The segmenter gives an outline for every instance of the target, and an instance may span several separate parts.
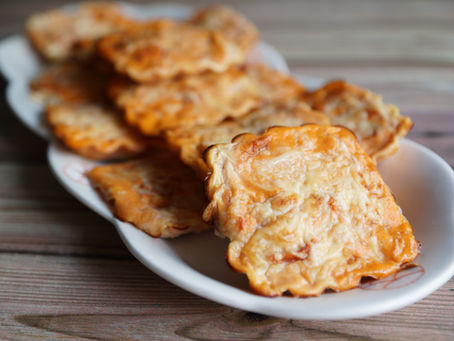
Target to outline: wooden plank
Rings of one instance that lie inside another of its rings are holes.
[[[0,210],[0,253],[4,253],[51,254],[71,256],[103,257],[127,259],[133,258],[122,243],[113,225],[98,216],[87,208],[78,209],[78,204],[73,201],[72,207],[64,210],[46,209],[23,209],[11,211],[5,210]]]
[[[452,167],[454,167],[454,135],[448,136],[443,136],[435,138],[425,136],[421,136],[411,137],[411,139],[421,144],[426,146],[433,151],[439,155]]]
[[[34,162],[32,163],[41,162],[45,157],[45,146],[48,144],[43,140],[36,136],[21,123],[14,115],[6,102],[5,95],[6,82],[0,77],[0,157],[0,161],[5,161],[20,160],[27,163]]]
[[[224,1],[243,12],[255,22],[260,29],[263,39],[274,45],[292,62],[308,61],[325,62],[335,62],[348,61],[374,63],[378,61],[394,61],[426,63],[441,63],[450,64],[454,63],[454,23],[452,16],[454,5],[453,1],[433,1],[429,3],[423,0],[375,1],[348,0],[336,1],[301,1],[295,0],[283,2],[270,1],[237,1]],[[44,3],[29,0],[20,2],[2,2],[0,9],[0,37],[21,31],[24,20],[30,13],[60,5],[71,0],[64,1],[48,0]],[[186,0],[181,2],[194,5],[194,1]],[[201,5],[212,2],[206,1],[197,1]],[[149,3],[149,0],[137,1]]]
[[[0,176],[2,180],[0,183],[0,208],[6,210],[29,209],[29,208],[40,209],[51,209],[74,208],[74,204],[75,200],[60,187],[45,164],[35,165],[24,165],[13,163],[2,162],[0,165]],[[79,209],[84,206],[78,205]]]
[[[421,114],[427,115],[440,113],[454,116],[454,67],[428,67],[402,64],[392,65],[377,65],[373,66],[336,64],[322,66],[309,63],[301,64],[291,64],[291,71],[295,74],[321,78],[326,80],[335,79],[342,79],[369,89],[382,95],[385,101],[397,105],[405,115],[413,116]]]
[[[49,173],[45,160],[46,143],[24,128],[12,114],[4,98],[4,81],[0,81],[0,239],[0,339],[26,340],[39,338],[72,340],[79,339],[182,339],[227,340],[238,339],[401,340],[454,340],[454,279],[426,299],[404,309],[372,318],[338,322],[296,321],[268,317],[228,308],[190,294],[162,280],[135,260],[124,247],[111,224],[91,212],[65,192]],[[409,137],[427,146],[454,165],[454,23],[454,1],[399,0],[393,1],[332,0],[308,1],[235,0],[226,2],[242,11],[258,25],[263,38],[279,48],[291,64],[292,71],[322,78],[343,78],[382,94],[386,101],[398,105],[404,114],[410,115],[416,124]],[[23,0],[14,2],[0,1],[0,37],[20,31],[27,14],[73,1],[48,0],[41,2]],[[207,0],[194,2],[198,4],[212,3]],[[190,0],[182,0],[188,4],[195,4]]]
[[[425,115],[416,115],[412,116],[415,125],[409,135],[410,139],[428,147],[444,159],[449,164],[454,168],[454,115],[434,114],[429,114]]]
[[[416,137],[417,136],[425,136],[428,138],[436,138],[442,136],[447,136],[454,135],[454,115],[449,115],[433,113],[422,115],[415,115],[411,116],[414,123],[410,136]]]
[[[182,338],[212,340],[226,340],[252,338],[265,339],[294,340],[296,335],[301,339],[312,338],[324,340],[356,340],[369,339],[392,340],[424,339],[443,340],[454,338],[454,306],[450,303],[454,297],[454,280],[449,281],[444,287],[425,299],[411,306],[395,312],[371,318],[337,322],[296,321],[269,317],[253,314],[222,306],[190,294],[162,280],[135,260],[73,259],[66,257],[18,255],[0,255],[0,285],[3,289],[0,293],[1,310],[0,321],[9,328],[0,330],[0,338],[47,336],[83,337],[101,339],[175,339]]]
[[[14,163],[0,163],[0,218],[0,252],[10,251],[14,252],[53,253],[71,255],[100,255],[114,257],[131,257],[122,244],[113,226],[73,198],[55,180],[46,165],[22,165]]]

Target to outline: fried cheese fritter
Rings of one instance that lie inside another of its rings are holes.
[[[280,72],[263,64],[250,64],[245,67],[245,72],[254,82],[257,87],[259,92],[263,98],[263,102],[283,102],[298,99],[304,95],[305,91],[305,87],[294,78],[289,75]]]
[[[324,124],[329,124],[329,119],[325,114],[311,110],[309,106],[303,102],[297,102],[293,102],[273,103],[267,104],[242,117],[232,120],[227,120],[215,126],[198,126],[190,128],[178,128],[165,131],[166,140],[170,148],[177,152],[180,156],[181,160],[195,170],[201,179],[204,179],[208,171],[205,161],[203,159],[203,153],[206,148],[212,145],[231,141],[233,137],[243,133],[261,134],[269,127],[278,125],[281,126],[298,126],[309,123]]]
[[[106,83],[103,77],[95,73],[85,64],[73,61],[63,62],[64,63],[52,64],[49,66],[37,77],[30,82],[30,93],[32,98],[43,105],[56,105],[64,103],[71,104],[86,102],[96,100],[104,96]]]
[[[106,202],[110,204],[116,217],[121,220],[132,224],[153,237],[172,238],[184,234],[206,230],[211,227],[202,221],[201,216],[205,202],[202,185],[194,175],[191,169],[181,163],[176,156],[166,150],[152,154],[146,158],[115,164],[96,167],[88,173],[88,177],[93,187],[98,190]]]
[[[93,102],[94,103],[72,104],[64,104],[48,107],[46,110],[46,118],[55,136],[59,138],[68,148],[85,157],[98,160],[106,160],[119,159],[137,155],[145,151],[147,147],[147,140],[131,128],[127,126],[124,122],[121,114],[118,110],[107,105]]]
[[[132,22],[122,14],[121,6],[110,3],[96,2],[81,5],[79,9],[72,13],[61,10],[50,10],[45,12],[34,14],[28,18],[25,26],[26,34],[38,52],[46,59],[52,61],[62,61],[74,58],[80,58],[84,59],[88,57],[93,53],[96,40],[106,35],[126,28],[131,26]]]
[[[250,50],[257,40],[259,35],[256,27],[242,14],[226,6],[219,5],[215,5],[197,11],[189,21],[190,23],[212,30],[217,30],[222,32],[233,41],[237,43],[246,51]]]
[[[190,127],[198,125],[214,125],[229,117],[239,117],[258,107],[263,103],[290,100],[294,99],[304,93],[304,88],[290,77],[279,72],[262,65],[250,65],[245,68],[234,67],[223,73],[206,72],[198,75],[187,76],[151,84],[134,84],[123,79],[113,80],[109,86],[109,92],[117,104],[125,110],[126,121],[133,126],[137,126],[144,135],[156,135],[167,129],[181,127]]]
[[[289,292],[296,296],[308,296],[319,295],[327,289],[341,291],[357,287],[362,277],[382,278],[398,271],[405,264],[414,260],[418,253],[418,244],[413,235],[412,229],[377,170],[375,164],[348,129],[336,126],[305,125],[291,128],[277,127],[271,128],[261,135],[246,134],[238,136],[231,143],[214,145],[206,152],[206,161],[211,173],[205,186],[210,203],[204,213],[204,221],[213,221],[219,233],[230,238],[227,259],[232,268],[247,275],[251,287],[258,293],[269,296],[277,296]]]
[[[331,119],[332,124],[345,126],[355,133],[361,145],[374,160],[378,160],[394,153],[399,147],[399,140],[408,134],[413,124],[410,118],[405,116],[400,115],[399,109],[392,105],[383,103],[381,96],[361,88],[342,81],[334,81],[327,84],[314,92],[307,95],[307,99],[313,109],[325,112]]]
[[[168,19],[161,19],[139,24],[125,31],[114,33],[101,39],[97,47],[98,54],[112,64],[117,72],[126,75],[138,82],[152,82],[157,80],[168,79],[182,74],[187,75],[195,74],[205,71],[223,72],[232,66],[244,63],[247,57],[247,51],[221,31],[208,29],[184,22],[179,22]]]

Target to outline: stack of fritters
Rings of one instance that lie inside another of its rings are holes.
[[[33,15],[27,23],[27,33],[40,56],[53,63],[30,84],[31,95],[45,107],[47,121],[54,135],[70,149],[84,157],[105,161],[124,159],[121,163],[101,165],[88,172],[88,177],[119,219],[129,222],[154,237],[172,238],[187,233],[205,231],[214,222],[217,233],[231,239],[226,259],[234,269],[247,275],[253,289],[262,294],[272,296],[289,292],[298,296],[318,295],[328,288],[339,291],[355,287],[364,275],[381,279],[417,257],[417,245],[410,227],[376,169],[375,161],[397,151],[399,140],[412,128],[410,119],[400,115],[396,107],[383,103],[378,95],[341,81],[329,83],[317,91],[309,92],[294,79],[267,66],[248,63],[246,58],[258,39],[257,29],[244,16],[224,6],[215,6],[200,10],[185,22],[164,18],[147,21],[138,21],[126,16],[120,6],[106,3],[85,4],[72,13],[56,10]],[[201,179],[205,181],[207,204]]]
[[[207,147],[219,143],[223,143],[231,141],[236,136],[247,132],[254,133],[261,133],[269,127],[278,125],[283,126],[298,126],[308,122],[327,125],[330,121],[325,114],[311,110],[309,106],[303,102],[293,101],[266,104],[237,119],[224,121],[217,125],[211,126],[199,126],[191,128],[177,128],[166,131],[166,140],[169,146],[179,154],[181,160],[195,170],[201,179],[205,178],[209,171],[203,158],[203,154]]]

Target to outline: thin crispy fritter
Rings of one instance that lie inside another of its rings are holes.
[[[154,84],[133,85],[125,83],[121,84],[117,82],[110,86],[110,94],[117,94],[116,103],[124,108],[126,121],[130,124],[139,128],[142,133],[148,135],[157,135],[163,130],[175,127],[184,126],[190,127],[198,124],[209,125],[215,124],[221,121],[228,115],[241,115],[260,105],[261,99],[256,85],[242,70],[235,68],[221,74],[209,72],[200,75],[188,76],[177,79],[164,81]],[[113,87],[120,88],[123,86],[123,90],[112,90]]]
[[[88,57],[93,53],[96,40],[106,35],[126,28],[131,26],[132,22],[122,14],[121,6],[110,3],[96,2],[81,5],[79,9],[72,13],[61,10],[52,10],[35,14],[29,17],[26,23],[26,31],[27,35],[38,52],[46,59],[52,61],[60,61],[67,60],[71,58],[80,58],[84,59]]]
[[[44,105],[56,105],[64,103],[71,104],[79,103],[96,100],[104,96],[106,83],[103,77],[94,72],[85,64],[73,61],[56,64],[52,64],[45,69],[41,74],[30,83],[31,97],[35,100]]]
[[[305,92],[304,86],[291,76],[282,73],[265,65],[259,64],[246,65],[246,73],[255,83],[265,103],[270,102],[268,103],[291,101],[300,98]]]
[[[147,147],[147,140],[124,123],[122,116],[116,109],[104,104],[94,103],[84,103],[82,104],[64,104],[48,107],[46,110],[46,118],[54,134],[70,149],[83,156],[91,159],[104,160],[119,159],[132,156],[137,155],[145,151]]]
[[[212,6],[197,11],[189,21],[190,23],[212,30],[216,30],[220,31],[233,41],[234,41],[238,44],[246,51],[250,50],[253,45],[255,44],[258,39],[258,32],[255,26],[242,14],[226,6],[218,5]]]
[[[186,233],[199,232],[211,228],[201,220],[201,215],[205,202],[202,185],[193,174],[192,170],[184,165],[171,153],[167,151],[161,151],[142,159],[116,164],[96,167],[88,173],[88,177],[93,187],[99,191],[106,202],[111,204],[115,216],[120,220],[131,223],[153,237],[172,238]]]
[[[400,115],[399,109],[392,105],[383,103],[381,96],[361,88],[342,81],[334,81],[327,84],[313,93],[308,94],[307,99],[313,109],[325,112],[331,119],[332,124],[341,125],[347,127],[355,133],[361,145],[373,159],[378,160],[394,153],[399,147],[399,140],[403,137],[408,134],[413,124],[410,118]]]
[[[206,72],[202,74],[182,77],[153,84],[134,84],[123,79],[118,79],[109,85],[109,92],[119,106],[125,109],[126,120],[130,124],[137,127],[146,135],[157,135],[163,130],[180,127],[191,127],[197,125],[213,125],[219,123],[227,117],[239,117],[258,107],[263,103],[270,102],[291,100],[302,95],[304,91],[303,87],[291,78],[265,66],[257,65],[250,65],[245,68],[232,68],[223,73]]]
[[[212,30],[182,22],[175,21],[168,19],[161,19],[136,25],[132,28],[121,32],[114,33],[101,39],[97,49],[100,55],[112,64],[117,72],[124,74],[139,82],[150,82],[158,80],[167,79],[183,74],[189,75],[207,71],[221,72],[225,71],[231,66],[241,64],[246,60],[247,55],[246,51],[220,31]]]
[[[264,132],[266,128],[277,125],[282,126],[298,126],[309,123],[324,124],[329,124],[329,119],[325,114],[311,110],[309,106],[302,102],[285,102],[283,103],[274,103],[268,104],[246,115],[236,119],[225,121],[215,126],[200,126],[189,128],[180,128],[167,130],[165,134],[166,140],[170,147],[180,155],[180,159],[196,171],[200,178],[205,178],[208,170],[203,157],[204,150],[211,145],[229,142],[234,137],[243,133],[247,133],[259,134]]]
[[[207,181],[206,188],[210,203],[204,213],[205,221],[214,221],[218,232],[230,239],[227,256],[228,262],[234,269],[247,275],[251,286],[258,293],[269,296],[281,295],[287,291],[297,296],[319,295],[327,289],[342,291],[358,286],[362,277],[382,278],[399,270],[403,264],[413,261],[418,253],[418,246],[410,226],[376,168],[374,162],[360,146],[352,133],[343,127],[306,125],[298,128],[273,127],[260,136],[248,134],[238,136],[231,143],[215,145],[207,151],[206,158],[211,174]]]

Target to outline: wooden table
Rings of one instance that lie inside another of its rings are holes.
[[[52,339],[179,339],[227,340],[251,338],[289,340],[304,339],[343,340],[454,340],[454,279],[420,302],[398,311],[371,318],[337,322],[298,321],[273,318],[225,307],[193,295],[159,278],[133,258],[122,243],[111,225],[79,203],[63,190],[50,173],[45,161],[46,143],[24,128],[14,117],[4,99],[4,80],[0,89],[0,339],[25,340],[41,337]],[[409,138],[428,146],[454,166],[454,2],[450,1],[296,1],[238,1],[230,3],[256,22],[264,39],[278,48],[287,59],[293,72],[328,78],[343,78],[383,94],[386,101],[400,106],[404,114],[411,116],[416,124]],[[16,1],[0,3],[0,37],[20,31],[25,17],[35,11],[57,5],[62,1]]]

